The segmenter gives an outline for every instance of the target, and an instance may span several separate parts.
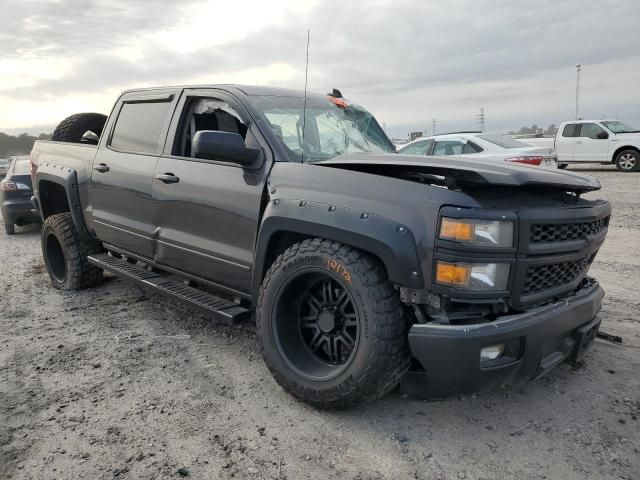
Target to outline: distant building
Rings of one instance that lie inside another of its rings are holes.
[[[409,135],[410,141],[412,141],[416,139],[424,136],[424,132],[420,131],[415,131],[417,132],[411,132]]]

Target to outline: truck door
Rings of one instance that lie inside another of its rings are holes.
[[[116,104],[98,148],[91,172],[91,185],[92,225],[98,237],[105,242],[150,259],[154,253],[153,199],[152,195],[153,175],[166,134],[176,92],[154,90],[126,93]]]
[[[557,155],[559,163],[564,162],[570,162],[574,160],[574,149],[577,138],[579,134],[580,124],[572,123],[567,123],[557,135],[556,144]]]
[[[574,150],[574,161],[597,162],[608,163],[609,157],[609,135],[602,127],[594,123],[582,123],[579,135],[576,139]]]
[[[156,201],[154,224],[158,229],[158,242],[155,260],[159,263],[206,280],[235,292],[246,293],[250,291],[254,246],[259,222],[262,196],[271,161],[270,150],[244,108],[233,96],[221,90],[213,89],[194,89],[184,91],[171,124],[163,156],[157,162],[153,184],[153,196]],[[261,149],[262,167],[253,171],[224,160],[209,160],[194,158],[191,151],[191,139],[199,130],[214,130],[241,134],[247,146]]]

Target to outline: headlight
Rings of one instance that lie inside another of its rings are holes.
[[[451,263],[439,261],[436,264],[436,283],[467,290],[481,291],[486,290],[507,290],[510,269],[510,265],[502,263]]]
[[[513,246],[513,237],[514,225],[512,221],[500,221],[450,218],[444,217],[441,219],[440,232],[440,239],[449,240],[481,246],[496,247],[509,247]]]

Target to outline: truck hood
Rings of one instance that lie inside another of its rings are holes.
[[[401,172],[410,175],[417,175],[434,179],[442,178],[442,184],[451,187],[487,187],[495,185],[514,187],[534,187],[555,188],[578,193],[601,189],[600,182],[595,178],[587,175],[559,170],[543,169],[539,167],[498,162],[492,163],[481,163],[476,159],[469,159],[462,156],[434,157],[393,154],[358,153],[339,156],[329,160],[315,162],[316,165],[359,171],[368,173],[398,177]]]
[[[615,139],[616,138],[623,140],[628,140],[639,141],[640,139],[640,132],[635,132],[631,133],[619,133],[615,135]]]

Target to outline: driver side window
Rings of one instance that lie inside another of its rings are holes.
[[[585,123],[581,125],[580,136],[585,137],[592,139],[599,139],[603,138],[607,139],[608,135],[603,128],[596,124],[592,123]]]
[[[247,132],[247,125],[241,120],[240,116],[237,112],[230,104],[223,100],[212,98],[207,98],[195,97],[188,100],[185,105],[184,114],[182,121],[182,135],[176,139],[176,146],[174,154],[186,157],[193,157],[191,150],[191,143],[197,131],[208,130],[240,134],[245,139]]]

